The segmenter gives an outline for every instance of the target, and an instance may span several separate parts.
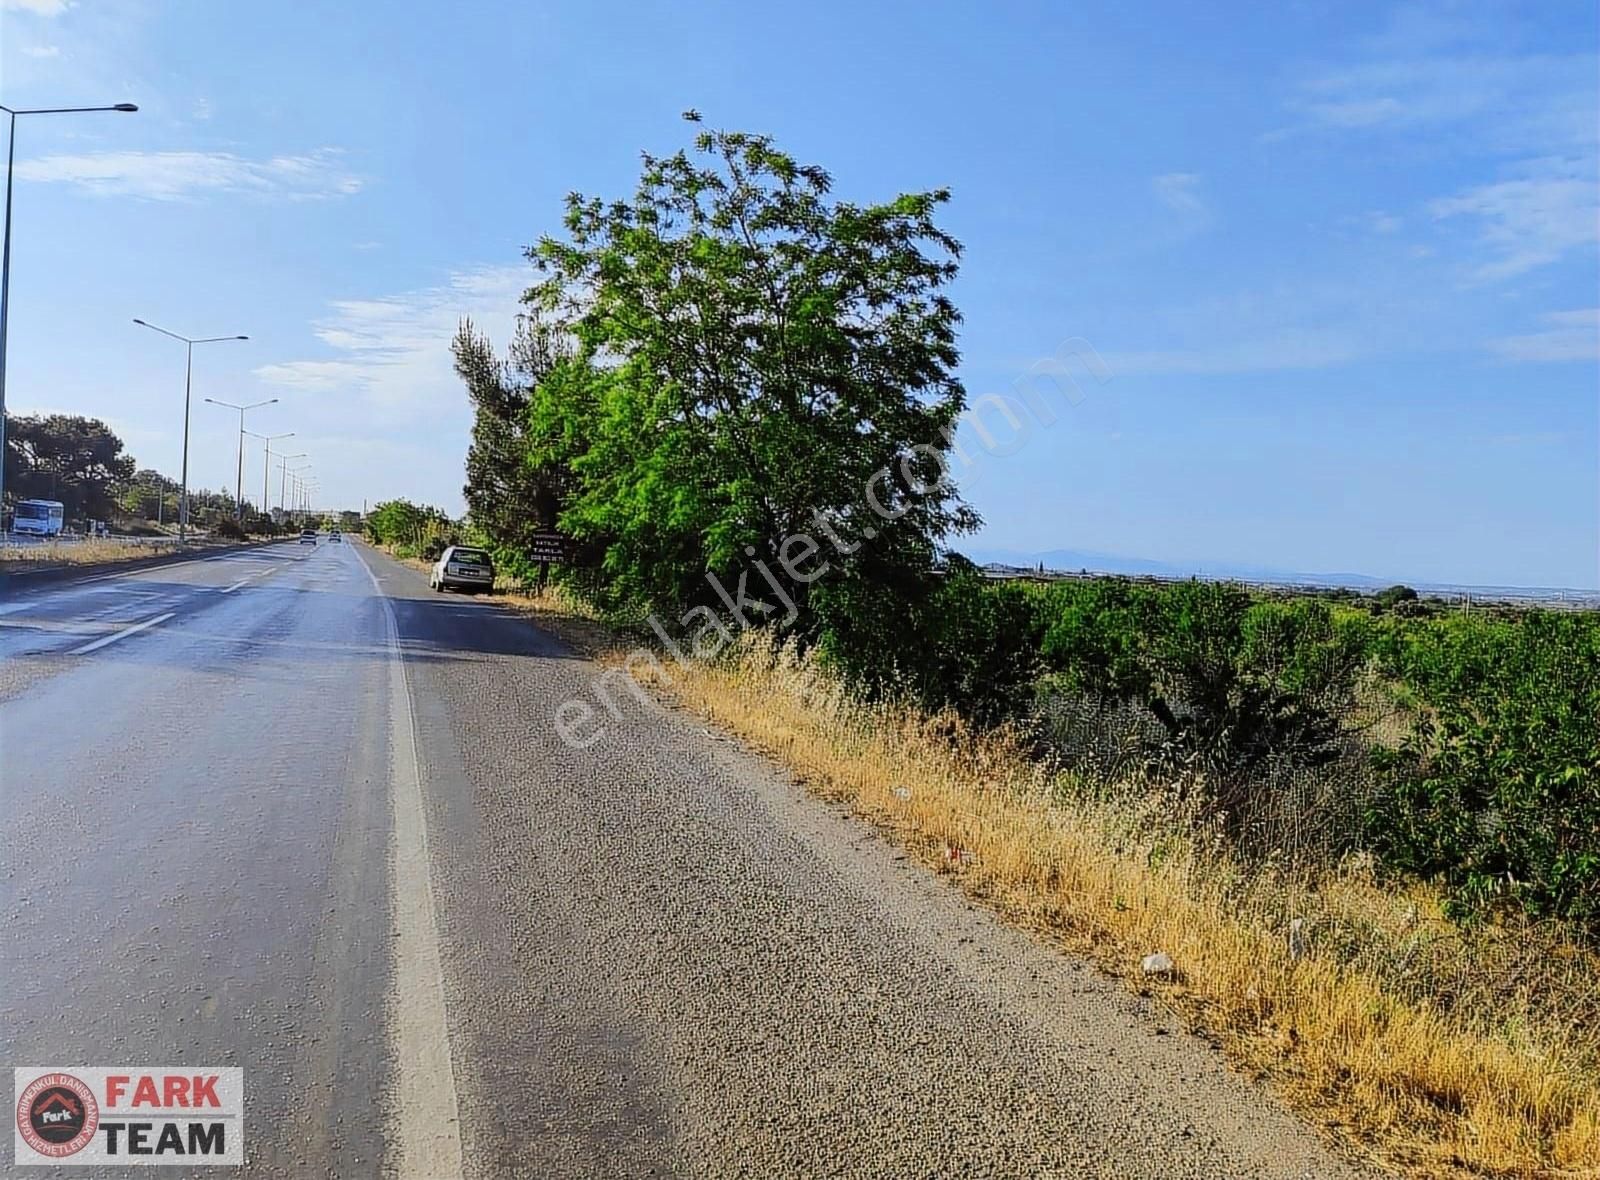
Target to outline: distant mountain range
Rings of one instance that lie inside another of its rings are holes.
[[[1216,562],[1171,562],[1086,550],[1062,549],[1034,552],[979,547],[963,548],[957,550],[979,565],[993,564],[1024,569],[1043,567],[1046,571],[1095,573],[1180,579],[1192,577],[1292,586],[1348,587],[1359,590],[1378,590],[1402,580],[1349,572],[1308,573],[1272,567]],[[1406,580],[1416,590],[1438,594],[1473,594],[1482,597],[1501,597],[1521,599],[1574,598],[1585,600],[1600,598],[1594,590],[1434,583]]]

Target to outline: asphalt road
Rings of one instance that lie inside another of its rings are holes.
[[[592,690],[598,669],[492,601],[430,594],[423,576],[363,547],[324,544],[255,550],[42,589],[0,603],[0,1065],[237,1065],[244,1068],[250,1176],[970,1176],[1331,1177],[1351,1174],[1269,1098],[1119,986],[999,925],[858,825],[695,721],[627,699],[603,739],[580,751],[556,736],[555,708]]]

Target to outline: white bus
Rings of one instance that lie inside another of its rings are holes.
[[[63,530],[64,506],[61,502],[31,499],[18,501],[15,507],[13,530],[18,534],[29,534],[43,536],[58,536]]]

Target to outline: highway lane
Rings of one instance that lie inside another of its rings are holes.
[[[1268,1099],[1114,983],[1005,929],[851,821],[690,718],[629,703],[604,742],[576,750],[555,735],[554,708],[592,691],[598,669],[493,601],[429,593],[423,576],[365,548],[327,545],[251,553],[42,592],[0,622],[0,815],[0,1064],[239,1065],[245,1069],[250,1176],[1021,1175],[1337,1177],[1349,1173]]]
[[[34,657],[74,650],[92,643],[110,644],[119,632],[165,614],[184,613],[205,603],[209,595],[234,593],[264,577],[269,577],[308,557],[311,550],[293,545],[281,544],[215,554],[118,573],[102,573],[66,582],[52,581],[31,588],[25,576],[14,579],[6,596],[0,599],[0,700],[13,690],[12,682]]]
[[[389,645],[384,610],[359,562],[335,546],[312,551],[274,548],[36,593],[7,618],[5,664],[28,663],[30,672],[0,712],[0,1064],[243,1065],[251,1175],[367,1175],[384,1148],[384,1123],[373,1115],[391,1073],[385,1029],[389,953]],[[165,621],[82,655],[71,654],[145,619]]]

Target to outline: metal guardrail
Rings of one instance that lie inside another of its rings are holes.
[[[164,535],[160,536],[108,534],[104,535],[64,534],[53,536],[41,536],[34,534],[9,532],[0,535],[0,546],[11,547],[31,547],[41,545],[77,544],[92,541],[105,541],[131,545],[173,543],[177,541],[176,535]]]

